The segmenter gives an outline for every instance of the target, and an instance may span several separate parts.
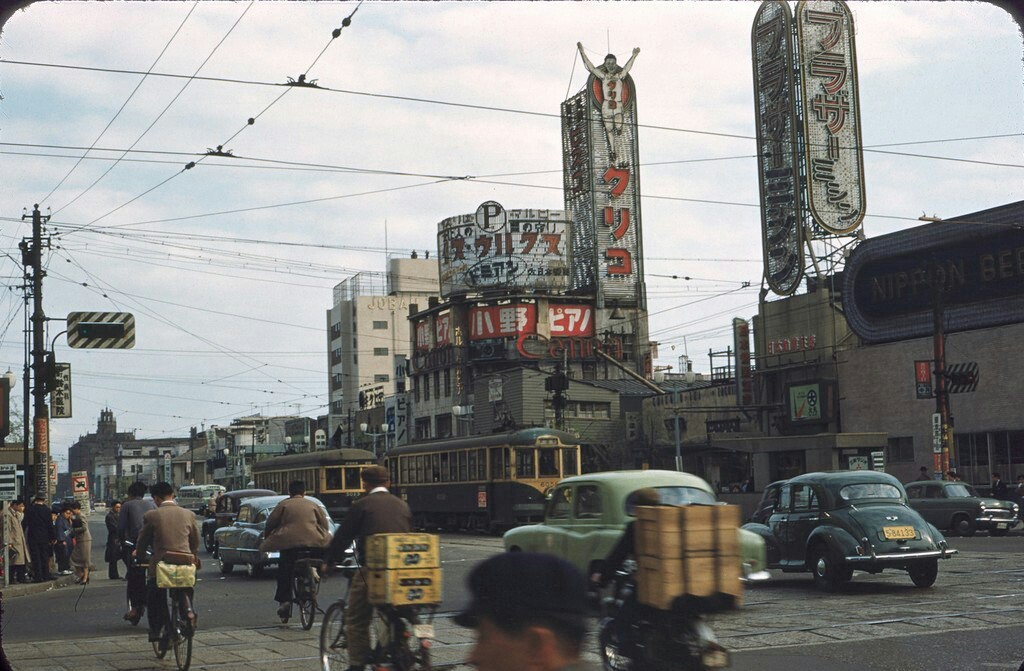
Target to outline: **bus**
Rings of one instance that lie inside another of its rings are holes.
[[[211,496],[225,493],[226,489],[223,485],[209,484],[204,485],[184,485],[179,487],[176,497],[177,504],[182,507],[190,510],[194,512],[200,512],[208,503]]]

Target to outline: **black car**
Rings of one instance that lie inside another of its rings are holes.
[[[921,514],[923,518],[940,529],[952,531],[962,536],[972,536],[978,530],[987,530],[991,536],[1003,536],[1018,523],[1019,505],[1013,502],[980,496],[972,486],[964,482],[930,480],[909,482],[905,485],[909,505]]]
[[[876,574],[888,568],[907,571],[916,587],[930,587],[937,579],[938,561],[954,554],[940,532],[907,504],[906,491],[897,479],[884,473],[872,471],[842,471],[806,474],[782,482],[778,489],[778,500],[765,523],[747,523],[743,528],[759,534],[765,539],[768,567],[788,572],[812,572],[816,586],[827,591],[833,591],[852,577],[854,569]]]
[[[220,528],[231,525],[238,513],[243,500],[255,497],[277,495],[276,491],[264,489],[244,489],[225,492],[217,499],[215,511],[207,511],[201,526],[201,534],[207,551],[216,556],[216,547],[215,532]]]

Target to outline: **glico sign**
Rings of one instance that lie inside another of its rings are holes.
[[[797,30],[799,38],[800,72],[804,124],[804,141],[807,175],[808,208],[817,224],[834,235],[852,233],[863,220],[866,204],[864,185],[860,115],[853,19],[849,9],[842,0],[801,0],[797,6]]]
[[[798,129],[795,112],[796,94],[793,67],[792,20],[788,4],[783,1],[765,0],[757,12],[751,33],[756,119],[762,236],[766,283],[778,295],[789,295],[798,287],[804,271],[803,241],[798,152]]]
[[[562,103],[563,178],[567,212],[572,221],[573,261],[570,289],[574,291],[594,291],[606,301],[616,300],[622,306],[637,306],[642,300],[642,264],[639,174],[635,87],[628,73],[639,51],[635,48],[632,56],[623,67],[618,65],[614,56],[608,55],[601,66],[594,66],[585,55],[580,44],[580,52],[591,75],[584,90]]]
[[[950,332],[984,328],[1024,321],[1024,228],[979,224],[980,215],[967,215],[974,223],[957,223],[953,220],[870,239],[860,244],[848,260],[845,271],[844,306],[848,323],[855,333],[867,342],[886,342],[933,335],[936,299],[941,300],[946,330]]]
[[[493,289],[509,290],[522,289],[560,291],[567,287],[569,277],[569,226],[562,211],[552,210],[506,210],[497,202],[489,201],[480,205],[475,213],[446,218],[438,226],[439,272],[441,293],[444,297]]]

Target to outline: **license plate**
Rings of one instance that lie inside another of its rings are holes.
[[[886,540],[896,540],[913,539],[917,536],[914,527],[910,526],[885,526],[883,529],[883,535]]]
[[[433,624],[415,624],[413,627],[413,634],[416,638],[423,639],[434,639],[434,628]]]
[[[265,554],[267,554],[267,558],[270,559],[279,559],[280,557],[280,552],[269,552]]]
[[[1008,526],[1008,524],[1006,523],[998,523],[997,525],[997,529],[1006,529]]]

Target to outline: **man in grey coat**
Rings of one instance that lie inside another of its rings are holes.
[[[131,484],[128,489],[129,498],[122,505],[118,519],[118,535],[126,568],[126,586],[129,611],[124,615],[124,619],[134,625],[138,624],[145,611],[147,598],[146,589],[146,569],[135,562],[131,554],[143,525],[145,513],[156,508],[154,500],[144,498],[148,487],[143,483],[136,481]]]

